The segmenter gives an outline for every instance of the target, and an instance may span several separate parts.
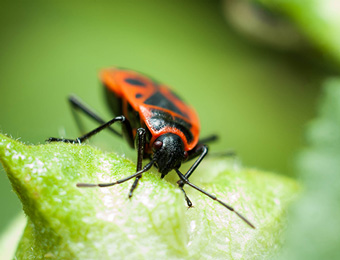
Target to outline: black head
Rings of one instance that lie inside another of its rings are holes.
[[[183,140],[177,135],[172,133],[168,133],[160,136],[154,141],[152,149],[153,149],[153,159],[158,170],[162,174],[162,178],[169,172],[174,169],[180,168],[182,161],[186,159],[187,152],[185,152],[184,147]]]

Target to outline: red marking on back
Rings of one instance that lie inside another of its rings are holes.
[[[126,108],[128,102],[134,110],[139,113],[142,125],[145,124],[148,128],[152,135],[152,139],[150,142],[150,147],[155,139],[161,135],[167,133],[174,133],[181,137],[185,146],[186,151],[192,150],[197,145],[199,138],[200,126],[199,119],[194,109],[175,96],[168,86],[156,83],[155,81],[148,77],[135,71],[115,68],[101,70],[100,77],[105,86],[119,97],[123,98],[123,109],[125,117],[127,113]],[[158,131],[157,131],[150,125],[151,111],[152,108],[157,108],[158,110],[162,110],[172,115],[171,116],[180,118],[189,123],[192,127],[188,130],[193,134],[193,140],[189,143],[183,132],[176,128],[167,126]],[[146,100],[157,92],[159,92],[174,104],[176,107],[183,115],[182,115],[171,110],[146,104],[144,103]],[[130,84],[127,79],[136,84]]]

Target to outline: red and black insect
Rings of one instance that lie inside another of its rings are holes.
[[[110,68],[101,71],[100,77],[103,84],[108,105],[116,117],[106,122],[83,103],[76,96],[70,96],[69,100],[73,108],[81,111],[102,125],[84,135],[75,139],[49,138],[48,141],[59,141],[71,143],[81,143],[106,128],[110,129],[114,134],[125,137],[131,147],[137,149],[137,166],[136,173],[123,179],[110,183],[93,184],[77,183],[77,187],[106,187],[116,185],[135,178],[129,193],[130,198],[143,173],[150,169],[153,165],[158,168],[162,178],[171,171],[175,170],[180,179],[177,184],[184,194],[188,207],[192,207],[192,203],[184,191],[184,185],[188,185],[221,204],[229,210],[234,212],[251,227],[255,228],[248,220],[230,206],[190,182],[189,178],[208,152],[207,142],[215,140],[217,136],[213,136],[203,139],[199,139],[200,126],[199,119],[194,109],[181,100],[170,88],[136,71],[118,68]],[[184,174],[180,172],[181,163],[197,158],[188,171]],[[122,134],[109,126],[116,122],[122,122]],[[143,167],[142,163],[143,159],[148,159],[151,161]]]

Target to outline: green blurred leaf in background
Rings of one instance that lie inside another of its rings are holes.
[[[224,0],[226,17],[236,28],[250,39],[281,50],[298,50],[303,52],[312,60],[329,67],[331,63],[334,69],[339,72],[340,58],[340,0],[233,0]]]
[[[307,259],[311,260],[315,259],[340,259],[340,253],[339,249],[340,241],[340,175],[340,78],[335,78],[327,81],[325,85],[325,90],[320,108],[318,118],[311,123],[308,130],[308,147],[300,154],[298,163],[301,181],[305,188],[303,195],[295,204],[291,214],[286,247],[280,259],[290,259],[294,260]]]

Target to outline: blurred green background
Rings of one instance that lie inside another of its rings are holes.
[[[0,84],[1,88],[0,103],[0,130],[27,143],[38,144],[52,136],[76,137],[78,132],[66,100],[68,94],[75,93],[109,120],[110,115],[104,104],[97,74],[101,68],[116,65],[142,71],[171,86],[189,103],[196,108],[201,119],[202,137],[216,132],[222,138],[210,148],[217,151],[234,149],[244,165],[293,176],[292,159],[303,142],[303,132],[305,125],[314,115],[320,83],[329,73],[320,63],[316,63],[304,54],[271,48],[253,42],[238,33],[225,19],[223,6],[220,1],[177,1],[104,1],[95,3],[90,1],[54,1],[0,2]],[[3,169],[1,169],[0,180],[0,232],[22,207],[13,192]],[[106,148],[134,157],[123,141],[105,133],[91,142],[99,146],[104,143]],[[90,130],[95,125],[86,121]]]

